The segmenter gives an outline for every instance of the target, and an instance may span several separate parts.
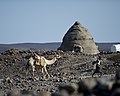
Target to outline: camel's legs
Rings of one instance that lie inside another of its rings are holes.
[[[44,68],[42,68],[43,78],[45,78]]]
[[[42,67],[42,72],[44,75],[44,69]]]
[[[32,64],[32,74],[34,77],[35,68],[34,64],[33,66]]]
[[[46,68],[46,66],[44,66],[44,69],[45,71],[48,76],[49,78],[50,76]]]

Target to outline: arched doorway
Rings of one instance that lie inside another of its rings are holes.
[[[78,52],[82,53],[83,51],[83,50],[82,46],[76,45],[78,46],[74,46],[73,50],[75,51],[73,52]]]

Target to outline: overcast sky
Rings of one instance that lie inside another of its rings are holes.
[[[120,0],[0,0],[0,43],[4,44],[19,43],[30,43],[28,42],[35,43],[58,42],[62,42],[62,39],[65,34],[69,28],[73,25],[75,21],[79,21],[85,28],[87,28],[93,37],[95,42],[120,42]]]

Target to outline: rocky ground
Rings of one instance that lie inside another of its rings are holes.
[[[75,53],[67,52],[61,55],[62,57],[53,64],[54,65],[47,66],[48,72],[54,77],[43,79],[43,76],[40,69],[39,71],[39,68],[36,68],[35,77],[33,77],[30,73],[26,74],[25,66],[27,62],[28,59],[24,58],[28,55],[32,53],[28,51],[10,50],[8,50],[8,51],[1,53],[0,54],[0,96],[6,96],[7,93],[12,91],[13,90],[25,90],[37,92],[42,91],[54,92],[58,91],[59,84],[60,85],[64,85],[73,83],[77,83],[82,80],[89,80],[93,78],[91,76],[93,72],[93,67],[92,63],[94,59],[94,56],[81,54],[79,53]],[[117,68],[118,70],[119,66],[113,66],[113,64],[114,62],[107,59],[108,58],[114,55],[115,54],[101,54],[102,60],[101,67],[103,72],[103,76],[102,77],[98,77],[96,74],[94,78],[97,78],[102,79],[100,78],[109,79],[114,79],[114,76]],[[49,55],[48,57],[47,55],[46,58],[50,59]],[[52,59],[52,56],[51,57]]]

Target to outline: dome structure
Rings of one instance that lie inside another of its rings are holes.
[[[86,54],[98,54],[99,52],[98,48],[95,43],[92,36],[91,35],[86,28],[84,28],[77,20],[72,27],[71,25],[71,27],[64,36],[63,38],[63,42],[62,42],[60,47],[58,48],[59,50],[68,51],[73,51],[80,52]]]

